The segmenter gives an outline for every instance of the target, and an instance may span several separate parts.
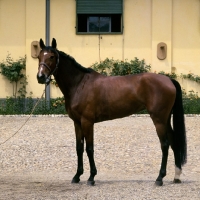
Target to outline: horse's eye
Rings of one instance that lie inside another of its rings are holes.
[[[50,59],[54,59],[54,56],[50,56]]]

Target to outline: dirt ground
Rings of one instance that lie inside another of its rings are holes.
[[[6,143],[0,146],[0,200],[22,200],[35,199],[39,200],[64,199],[92,199],[153,199],[200,199],[200,116],[186,116],[185,120],[186,124],[188,148],[188,162],[183,168],[183,173],[181,176],[182,184],[173,184],[174,171],[174,159],[171,149],[169,152],[167,175],[164,179],[164,185],[161,187],[156,187],[154,183],[159,171],[161,159],[161,152],[158,139],[152,122],[149,116],[137,116],[124,118],[95,124],[95,159],[98,173],[95,179],[95,187],[87,186],[86,182],[89,176],[89,163],[85,152],[84,155],[84,173],[79,184],[71,184],[71,180],[76,171],[76,163],[75,138],[73,123],[68,117],[52,116],[33,116],[19,132]],[[27,118],[26,116],[0,116],[0,144],[17,131]]]

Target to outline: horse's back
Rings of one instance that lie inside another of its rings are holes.
[[[101,95],[101,93],[105,96],[107,96],[110,100],[117,101],[121,99],[127,98],[130,99],[144,102],[146,98],[161,95],[160,97],[167,95],[172,95],[176,93],[176,90],[174,85],[172,81],[167,77],[166,76],[152,73],[140,73],[142,74],[133,75],[121,76],[103,77],[99,77],[94,83],[94,89],[98,91]]]

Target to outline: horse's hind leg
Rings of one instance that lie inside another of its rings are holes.
[[[76,149],[78,160],[77,172],[76,173],[72,180],[72,183],[79,183],[80,179],[80,177],[83,173],[84,169],[83,168],[83,160],[84,144],[84,138],[82,132],[81,127],[79,123],[74,122],[76,137]]]
[[[157,178],[155,184],[159,186],[162,186],[163,184],[163,179],[166,175],[166,170],[168,157],[169,143],[167,137],[167,123],[161,122],[159,118],[155,119],[155,118],[151,116],[156,128],[157,133],[160,141],[162,153],[162,157],[161,166],[158,177]]]
[[[155,183],[156,185],[161,186],[163,185],[163,179],[166,175],[166,170],[168,157],[169,143],[166,137],[159,137],[161,146],[162,154],[162,158],[160,171]]]
[[[174,144],[174,134],[175,134],[172,128],[171,129],[171,124],[170,126],[170,130],[168,132],[168,136],[172,150],[173,150],[175,162],[175,170],[174,183],[181,183],[180,176],[182,172],[182,169],[179,155],[177,155],[176,148],[176,146]]]
[[[162,152],[162,159],[160,171],[158,178],[156,180],[155,184],[161,186],[163,183],[162,179],[166,176],[166,169],[167,165],[168,153],[169,145],[170,145],[173,151],[175,160],[175,172],[174,183],[181,183],[180,179],[181,171],[182,173],[180,157],[176,149],[176,145],[174,143],[174,134],[175,134],[171,126],[170,119],[169,117],[167,124],[167,125],[161,124],[163,123],[155,123],[156,128],[158,136],[160,140]]]

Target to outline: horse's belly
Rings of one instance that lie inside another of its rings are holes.
[[[95,116],[97,122],[109,120],[125,117],[138,112],[145,109],[145,106],[138,102],[130,102],[124,101],[122,102],[113,102],[107,105],[103,104],[100,109],[97,110]]]

